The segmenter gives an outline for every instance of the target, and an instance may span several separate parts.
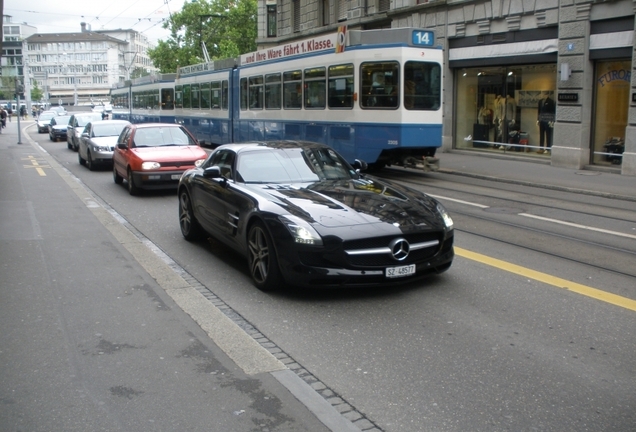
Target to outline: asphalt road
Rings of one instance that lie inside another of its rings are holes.
[[[124,187],[114,184],[109,170],[91,172],[77,163],[77,154],[66,149],[65,143],[51,143],[42,135],[33,134],[43,148],[93,194],[97,203],[112,209],[152,244],[205,286],[304,369],[374,423],[382,431],[636,431],[636,361],[634,357],[636,320],[634,310],[605,300],[602,293],[608,293],[634,300],[634,278],[587,266],[599,252],[593,243],[608,235],[569,227],[559,230],[547,221],[519,219],[518,213],[491,213],[488,222],[479,221],[470,210],[476,203],[491,208],[514,208],[522,205],[525,213],[552,207],[546,217],[561,218],[587,226],[605,226],[610,214],[635,211],[632,203],[615,205],[561,191],[543,191],[491,182],[464,181],[444,174],[425,175],[427,192],[444,197],[447,208],[458,212],[456,242],[458,257],[448,273],[396,289],[262,293],[252,287],[243,258],[231,254],[213,240],[189,243],[182,239],[177,221],[177,197],[172,192],[154,192],[131,198]],[[90,246],[90,235],[74,222],[74,205],[62,203],[53,211],[51,222],[59,225],[60,237],[74,236],[86,242],[81,251],[60,249],[46,252],[60,254],[51,271],[59,286],[82,276],[88,287],[96,284],[100,277],[76,266]],[[559,238],[545,231],[570,233],[588,240],[591,245],[574,248],[575,261],[545,248],[547,242],[558,249]],[[186,331],[196,335],[193,344],[198,346],[204,336],[190,321],[177,329],[154,325],[153,337],[169,345]],[[94,326],[87,318],[103,310],[104,299],[80,292],[69,293],[69,298],[82,300],[90,312],[76,318],[82,325]],[[121,328],[133,328],[158,313],[131,304]],[[195,403],[188,411],[199,415],[212,401],[183,395],[173,398]],[[509,226],[512,222],[542,231],[535,235],[524,232],[522,245],[518,230]],[[586,206],[609,208],[607,217],[581,213]],[[85,342],[87,355],[101,356],[96,350],[100,336]],[[634,250],[632,238],[609,239],[609,243]],[[116,258],[104,259],[101,271],[108,272],[116,260],[129,258],[121,252]],[[125,337],[129,352],[137,352],[144,343]],[[554,202],[571,202],[574,208],[566,216],[563,209],[554,209]],[[127,400],[135,400],[135,386],[120,385]],[[34,291],[33,297],[44,306],[54,301]],[[159,366],[158,352],[147,365],[149,371]],[[143,280],[134,284],[137,296],[145,293]],[[129,380],[146,369],[139,366],[129,372]],[[621,230],[632,233],[633,225],[623,220]],[[582,295],[579,287],[591,288],[594,295]],[[112,346],[123,346],[122,340],[106,340]],[[577,285],[563,290],[563,280]],[[2,327],[14,321],[7,317]],[[628,263],[630,255],[620,255]],[[204,423],[205,417],[191,427]]]

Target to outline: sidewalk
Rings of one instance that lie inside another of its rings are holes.
[[[439,153],[440,165],[440,173],[459,175],[468,177],[492,180],[559,191],[576,192],[584,194],[631,201],[636,201],[636,177],[622,175],[604,170],[599,167],[597,171],[593,168],[581,170],[576,170],[551,166],[547,161],[535,161],[528,158],[497,156],[475,152],[452,151],[447,153]]]
[[[0,424],[13,430],[159,430],[226,431],[281,430],[312,432],[376,430],[373,425],[332,393],[329,401],[295,372],[297,364],[291,364],[279,351],[275,356],[255,339],[267,339],[246,332],[222,312],[227,305],[184,271],[180,270],[114,215],[75,178],[23,132],[18,146],[17,120],[7,124],[0,137],[0,351]],[[20,121],[23,129],[33,124],[33,120]]]

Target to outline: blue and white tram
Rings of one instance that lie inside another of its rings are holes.
[[[376,30],[342,32],[296,42],[243,55],[239,58],[181,68],[175,81],[175,119],[189,128],[201,142],[214,145],[251,140],[274,139],[310,140],[328,144],[350,161],[361,159],[378,168],[388,165],[416,166],[425,169],[437,169],[438,161],[434,156],[442,141],[442,71],[443,51],[434,45],[433,32],[421,29],[401,28]]]
[[[175,105],[174,82],[176,74],[163,74],[155,76],[147,76],[135,79],[111,90],[111,103],[113,107],[112,114],[113,119],[126,120],[132,123],[164,122],[175,123]]]

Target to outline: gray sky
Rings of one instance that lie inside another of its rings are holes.
[[[4,0],[4,14],[12,16],[13,23],[24,23],[36,27],[38,33],[65,33],[81,31],[80,22],[86,22],[92,30],[111,29],[126,29],[131,28],[144,34],[155,43],[159,39],[167,40],[170,33],[162,28],[162,20],[168,19],[171,13],[179,12],[186,0],[106,0],[102,2],[97,2],[93,0]]]

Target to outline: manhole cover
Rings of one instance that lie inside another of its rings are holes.
[[[516,214],[521,213],[524,211],[522,209],[512,208],[491,207],[483,209],[486,212],[502,214]]]

